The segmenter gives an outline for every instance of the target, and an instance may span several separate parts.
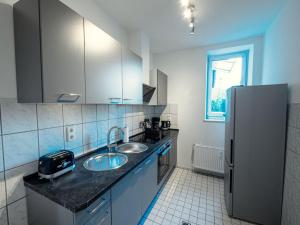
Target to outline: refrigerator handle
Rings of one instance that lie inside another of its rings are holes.
[[[230,142],[230,163],[232,167],[233,164],[233,139],[231,139]]]
[[[232,169],[230,169],[229,180],[230,183],[228,184],[230,185],[229,188],[229,193],[232,193],[232,180],[233,182],[232,175]]]

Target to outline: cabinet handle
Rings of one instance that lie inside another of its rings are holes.
[[[88,210],[89,214],[93,215],[95,213],[104,205],[108,202],[107,201],[106,199],[102,199],[101,203],[97,205],[94,209],[90,210]]]
[[[232,173],[232,169],[230,169],[229,178],[229,183],[230,181],[229,186],[230,184],[229,189],[229,193],[232,193],[232,182],[233,184],[232,180],[233,182]]]
[[[76,102],[81,96],[80,94],[70,93],[62,93],[62,95],[61,93],[57,99],[57,102],[62,102],[60,103],[68,102],[66,103],[70,102],[68,103]],[[73,99],[64,99],[64,97],[71,98],[75,98]]]
[[[115,98],[111,97],[113,98],[109,98],[111,103],[113,104],[117,104],[121,102],[119,101],[123,99],[121,98]]]
[[[102,225],[104,221],[105,222],[107,218],[107,216],[109,213],[109,211],[107,209],[105,217],[101,219],[100,223],[98,224],[101,225]]]
[[[146,164],[144,165],[149,165],[152,161],[152,159],[150,159],[144,163]]]
[[[171,150],[172,146],[168,146],[164,151],[159,154],[163,156],[165,155]]]
[[[135,175],[139,174],[142,170],[144,168],[141,167],[134,172]]]
[[[127,98],[123,98],[123,100],[128,101],[134,100],[135,99]]]
[[[233,139],[231,139],[230,142],[230,163],[232,167],[233,164]]]

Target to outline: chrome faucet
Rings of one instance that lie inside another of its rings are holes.
[[[114,126],[110,128],[108,132],[107,139],[107,145],[109,152],[112,152],[112,149],[117,146],[117,143],[110,144],[110,143],[111,139],[110,141],[111,132],[115,129],[116,129],[120,132],[118,133],[123,133],[124,135],[124,133],[123,129],[117,126]]]

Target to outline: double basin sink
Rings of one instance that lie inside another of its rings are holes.
[[[104,153],[93,156],[86,160],[83,165],[87,170],[94,171],[105,171],[117,169],[124,165],[128,162],[128,157],[124,153],[128,154],[133,153],[140,153],[145,151],[149,148],[145,145],[140,143],[131,142],[133,143],[127,143],[120,145],[116,147],[116,153]]]

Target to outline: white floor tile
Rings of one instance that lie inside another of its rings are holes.
[[[224,186],[223,179],[216,178],[194,173],[192,171],[176,168],[166,184],[157,196],[157,200],[150,210],[150,213],[146,214],[147,218],[139,225],[182,225],[182,221],[187,222],[193,225],[233,225],[250,224],[228,217],[226,210],[223,190]]]

